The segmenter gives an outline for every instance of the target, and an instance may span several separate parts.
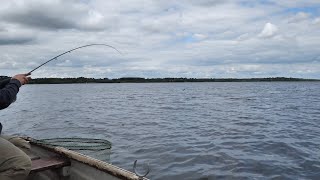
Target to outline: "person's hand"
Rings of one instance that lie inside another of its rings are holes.
[[[31,79],[31,77],[27,77],[31,74],[18,74],[14,76],[13,75],[12,79],[16,79],[20,81],[21,85],[27,84]]]

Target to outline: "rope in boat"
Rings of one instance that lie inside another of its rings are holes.
[[[70,150],[82,150],[99,151],[111,149],[112,145],[110,141],[102,139],[84,138],[51,138],[49,139],[45,139],[35,140],[37,143],[53,147],[63,147]]]

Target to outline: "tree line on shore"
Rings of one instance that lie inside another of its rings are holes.
[[[29,84],[57,84],[80,83],[150,83],[173,82],[260,82],[283,81],[318,81],[320,80],[314,79],[310,79],[279,77],[256,78],[181,78],[152,78],[130,77],[125,77],[116,79],[102,78],[92,78],[79,77],[75,78],[40,78],[32,79]],[[6,79],[11,77],[4,76],[0,76],[0,80]]]

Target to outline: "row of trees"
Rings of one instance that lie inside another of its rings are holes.
[[[234,78],[149,78],[131,77],[127,77],[116,79],[101,78],[99,79],[91,78],[80,77],[76,78],[40,78],[32,79],[29,84],[55,84],[78,83],[141,83],[164,82],[248,82],[281,81],[318,81],[320,80],[310,79],[293,78],[279,77],[257,78],[246,78],[242,79]],[[0,80],[6,79],[10,77],[4,76],[0,76]]]

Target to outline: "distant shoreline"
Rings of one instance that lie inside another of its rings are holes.
[[[127,77],[115,79],[101,78],[100,79],[92,78],[79,77],[77,78],[40,78],[32,79],[29,84],[61,84],[84,83],[157,83],[180,82],[277,82],[284,81],[288,82],[297,81],[320,81],[320,79],[311,79],[295,78],[279,77],[257,78],[149,78],[131,77]],[[11,77],[4,76],[0,76],[0,80],[6,79]]]

